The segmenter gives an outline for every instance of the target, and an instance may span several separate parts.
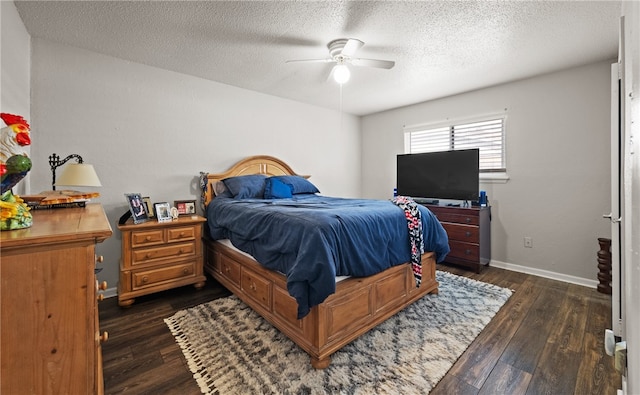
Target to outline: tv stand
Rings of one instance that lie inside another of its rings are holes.
[[[483,265],[489,265],[491,258],[491,231],[490,227],[491,215],[491,207],[464,207],[433,205],[425,204],[437,217],[447,232],[449,239],[450,252],[445,259],[444,262],[460,265],[474,269],[478,274]]]

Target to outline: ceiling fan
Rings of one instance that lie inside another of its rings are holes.
[[[329,78],[333,77],[336,82],[342,84],[348,81],[350,77],[350,72],[347,65],[370,67],[386,69],[390,69],[395,65],[394,61],[375,59],[358,58],[354,57],[357,51],[364,45],[363,41],[352,38],[347,39],[342,38],[331,41],[327,45],[330,56],[329,58],[317,59],[288,60],[287,63],[299,62],[320,63],[336,63],[330,74]]]

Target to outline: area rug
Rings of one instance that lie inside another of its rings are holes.
[[[424,297],[332,355],[330,367],[321,371],[311,368],[309,356],[301,349],[234,296],[219,299],[176,313],[165,321],[183,352],[194,377],[203,393],[224,395],[249,394],[427,394],[438,382],[510,297],[511,290],[444,272],[438,271],[439,294]]]

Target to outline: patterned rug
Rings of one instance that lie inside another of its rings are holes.
[[[508,299],[513,291],[438,270],[439,294],[424,297],[332,355],[330,366],[324,370],[316,370],[311,367],[308,355],[234,296],[218,299],[177,313],[165,320],[180,346],[203,394],[366,394],[415,393],[426,394],[434,387]]]

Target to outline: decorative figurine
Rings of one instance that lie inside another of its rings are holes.
[[[32,167],[32,163],[27,154],[21,147],[30,145],[29,125],[23,117],[6,113],[0,113],[0,118],[8,125],[0,130],[0,190],[1,194],[0,201],[0,231],[27,228],[32,225],[32,216],[28,207],[20,197],[12,193],[12,188],[25,177]]]

